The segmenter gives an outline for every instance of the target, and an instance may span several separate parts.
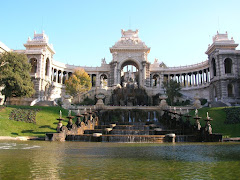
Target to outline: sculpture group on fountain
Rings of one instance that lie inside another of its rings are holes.
[[[76,121],[77,122],[73,123],[73,119],[76,117],[71,114],[71,110],[68,111],[68,116],[66,117],[68,120],[68,122],[66,126],[63,126],[62,121],[64,120],[62,117],[62,112],[60,109],[60,113],[59,118],[56,119],[59,121],[57,127],[57,133],[62,133],[66,135],[80,135],[84,133],[84,130],[89,130],[94,129],[95,126],[98,125],[98,118],[97,111],[92,111],[90,107],[89,111],[87,111],[85,107],[83,114],[81,114],[79,109],[77,110]]]

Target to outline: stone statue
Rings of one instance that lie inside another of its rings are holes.
[[[62,131],[62,125],[63,127],[62,122],[59,122],[57,127],[57,131],[58,133]]]
[[[106,62],[105,58],[102,58],[101,63],[102,64],[106,64]]]
[[[104,82],[103,84],[104,79],[102,75],[100,78],[100,85],[102,89],[104,85]]]
[[[205,128],[205,130],[208,134],[212,134],[212,128],[210,122],[207,122],[207,124]]]

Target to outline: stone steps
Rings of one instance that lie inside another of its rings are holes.
[[[39,102],[34,105],[36,106],[54,106],[54,102],[52,101],[39,101]]]
[[[164,142],[165,135],[103,135],[99,137],[95,137],[90,134],[85,134],[83,135],[68,135],[66,139],[68,141],[74,141],[95,142],[130,142],[134,143],[138,142],[140,143],[142,142],[147,143],[151,143],[156,142],[160,143]]]

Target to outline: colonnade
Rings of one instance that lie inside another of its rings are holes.
[[[210,82],[210,73],[209,68],[207,68],[202,70],[196,71],[195,71],[187,73],[168,74],[164,74],[164,80],[166,81],[168,80],[169,82],[171,78],[172,79],[176,81],[181,84],[182,87],[189,87],[202,85],[206,84]]]
[[[162,82],[167,81],[174,80],[180,83],[181,87],[191,87],[203,85],[208,84],[210,81],[210,72],[209,67],[204,66],[207,68],[199,69],[195,71],[185,72],[187,71],[183,69],[179,69],[179,71],[176,71],[176,69],[170,69],[161,74],[160,72],[152,73],[151,76],[151,87],[160,87],[162,86]],[[69,79],[69,78],[72,74],[72,72],[70,71],[63,70],[52,67],[51,72],[51,81],[54,82],[61,84],[65,84],[65,81]],[[101,74],[92,72],[88,74],[91,77],[92,87],[101,86],[102,81],[108,79],[107,75],[104,73]]]
[[[168,73],[165,72],[164,74],[152,73],[151,78],[151,87],[159,87],[163,86],[160,84],[165,81],[165,82],[167,81],[174,80],[180,83],[181,87],[190,87],[202,85],[206,84],[210,82],[210,73],[209,68],[205,68],[205,69],[189,72],[185,72],[179,73],[181,72],[174,73],[169,71]]]
[[[72,73],[70,70],[70,72],[56,69],[57,68],[52,68],[51,81],[54,82],[61,84],[65,84],[65,81],[69,79],[71,77]],[[89,75],[91,78],[92,86],[95,87],[96,85],[96,74],[89,74]]]
[[[53,68],[52,67],[52,72],[51,81],[54,82],[62,84],[65,84],[65,82],[72,74],[72,72],[69,72],[60,70]]]

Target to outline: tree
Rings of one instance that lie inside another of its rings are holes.
[[[177,97],[181,97],[182,94],[180,93],[181,87],[180,88],[180,83],[176,82],[178,81],[171,80],[168,82],[169,81],[164,81],[163,83],[163,87],[165,90],[171,105],[172,106],[174,102],[174,98]]]
[[[90,76],[86,73],[84,69],[79,69],[75,70],[71,77],[65,82],[66,88],[66,92],[71,95],[73,96],[77,96],[78,98],[78,102],[80,102],[80,96],[91,89],[92,85]]]
[[[29,63],[26,55],[13,52],[6,52],[2,54],[0,54],[0,65],[1,63],[0,70],[0,86],[2,86],[5,88],[2,90],[2,94],[5,95],[5,102],[7,98],[14,97],[28,97],[32,96],[35,92],[33,83],[30,76],[31,64]]]

